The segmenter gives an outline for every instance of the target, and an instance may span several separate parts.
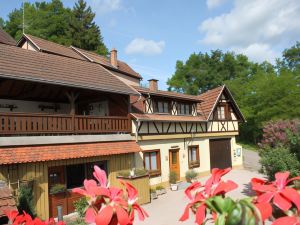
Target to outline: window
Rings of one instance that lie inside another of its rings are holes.
[[[200,166],[199,151],[199,146],[189,146],[188,149],[188,156],[189,164],[189,168],[193,168],[198,167]]]
[[[160,154],[160,150],[149,150],[151,151],[147,151],[143,152],[144,160],[144,166],[147,171],[149,171],[150,176],[159,176],[161,173],[161,169]]]
[[[108,177],[107,162],[108,161],[99,161],[97,162],[93,162],[89,163],[85,166],[87,166],[87,179],[95,179],[93,175],[94,170],[94,166],[96,165],[101,169],[105,171]]]
[[[220,120],[225,120],[225,106],[218,106],[217,109],[217,118]]]
[[[192,106],[191,104],[183,103],[178,103],[177,106],[177,114],[180,115],[191,115],[192,113]]]
[[[77,165],[72,165],[66,166],[67,187],[67,189],[76,188],[74,187],[79,187],[83,186],[83,182],[85,178],[85,164],[75,164]]]
[[[154,112],[157,113],[170,113],[169,101],[160,100],[156,100],[152,103],[154,103]]]

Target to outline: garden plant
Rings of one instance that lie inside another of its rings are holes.
[[[232,169],[220,169],[214,168],[210,177],[205,183],[194,182],[184,191],[189,201],[182,215],[178,220],[185,221],[190,217],[190,210],[195,217],[195,223],[199,225],[212,221],[217,225],[263,225],[268,220],[272,222],[272,225],[300,225],[300,195],[296,188],[294,182],[300,180],[300,176],[289,179],[290,172],[280,172],[276,173],[274,181],[255,178],[251,179],[252,188],[255,193],[254,197],[237,200],[235,200],[225,195],[239,186],[232,180],[225,181],[221,179],[227,173]],[[125,190],[108,186],[107,178],[105,172],[96,166],[93,174],[98,183],[94,180],[84,180],[84,188],[77,188],[72,191],[84,195],[88,204],[85,209],[85,220],[87,224],[106,225],[133,225],[136,213],[140,220],[144,220],[148,215],[137,203],[138,194],[136,189],[131,185],[125,182],[121,181]],[[46,221],[42,221],[37,218],[33,219],[25,212],[19,215],[17,211],[12,211],[7,213],[7,215],[13,225],[63,225],[63,222],[56,223],[53,218]]]

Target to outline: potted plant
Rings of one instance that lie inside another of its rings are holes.
[[[51,195],[59,194],[61,193],[65,193],[66,191],[66,186],[63,184],[57,184],[53,185],[50,189],[50,191],[49,191]]]
[[[173,171],[171,171],[169,175],[169,180],[170,186],[172,191],[176,191],[178,190],[177,177],[177,173]]]
[[[157,193],[155,189],[151,188],[150,189],[151,200],[157,199]]]
[[[188,170],[185,175],[186,180],[189,184],[190,183],[194,182],[198,175],[198,173],[192,169],[193,170]]]
[[[157,195],[161,195],[166,193],[166,189],[162,186],[160,185],[156,187],[156,189]]]

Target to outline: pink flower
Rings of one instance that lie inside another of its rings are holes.
[[[106,173],[105,171],[100,169],[99,167],[95,165],[94,168],[93,176],[96,178],[99,183],[101,187],[107,187],[108,185]]]

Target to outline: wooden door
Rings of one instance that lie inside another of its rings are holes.
[[[211,139],[210,142],[210,159],[211,169],[216,168],[224,169],[225,168],[232,167],[231,152],[231,146],[230,139]]]
[[[170,149],[169,152],[169,162],[170,172],[175,172],[177,175],[177,179],[180,180],[180,166],[179,153],[179,149]]]

